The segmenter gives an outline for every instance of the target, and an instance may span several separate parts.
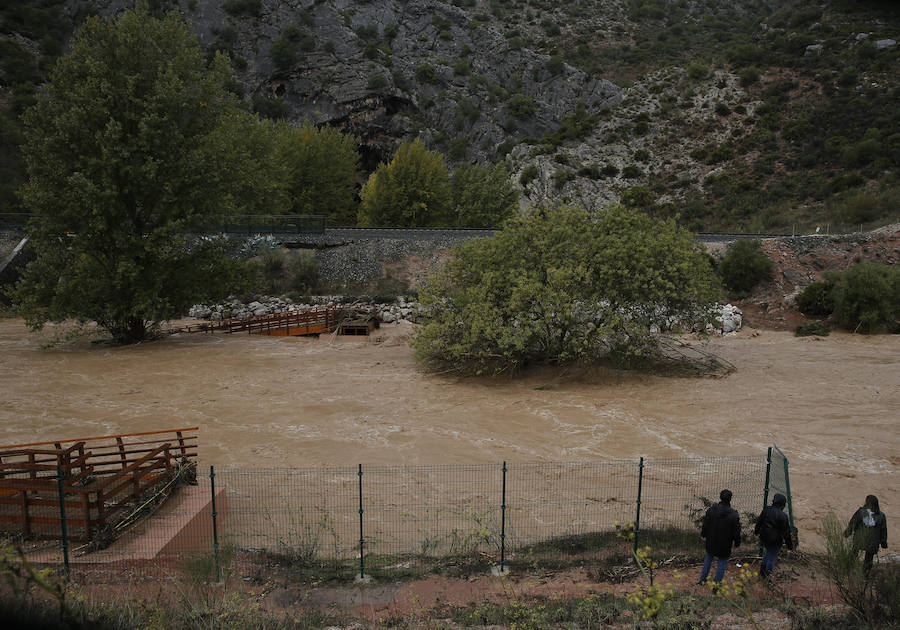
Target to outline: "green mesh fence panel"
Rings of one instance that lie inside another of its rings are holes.
[[[363,527],[367,554],[416,554],[424,556],[435,556],[500,551],[500,513],[502,470],[499,464],[482,465],[410,466],[363,466]]]
[[[660,548],[671,542],[683,543],[687,540],[699,540],[700,523],[708,507],[719,501],[719,491],[727,488],[733,492],[732,506],[740,515],[744,533],[752,532],[753,523],[763,499],[766,467],[765,458],[756,456],[742,457],[691,458],[671,459],[645,459],[644,464],[638,544]]]
[[[224,501],[217,501],[219,543],[244,549],[261,550],[284,555],[292,559],[333,558],[349,558],[358,554],[358,477],[356,468],[319,468],[315,469],[270,469],[264,470],[216,469],[216,491],[224,494]]]
[[[638,462],[634,460],[561,463],[509,463],[507,478],[507,547],[513,549],[556,538],[582,536],[590,533],[615,531],[616,523],[633,522],[637,495]]]
[[[794,522],[792,499],[789,476],[789,463],[787,457],[777,446],[773,446],[770,450],[771,454],[769,481],[767,492],[767,499],[770,504],[775,493],[782,493],[787,499],[787,503],[786,510],[788,514],[791,529],[796,535],[796,528]]]

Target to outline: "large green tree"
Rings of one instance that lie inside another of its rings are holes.
[[[352,224],[356,218],[356,192],[359,157],[356,138],[331,127],[318,128],[307,121],[297,129],[282,122],[277,124],[279,129],[278,161],[285,170],[283,175],[289,211],[296,214],[315,215],[326,215],[332,224]]]
[[[489,238],[469,240],[457,248],[452,259],[425,286],[419,296],[428,318],[413,341],[417,358],[429,367],[472,373],[494,373],[533,364],[564,364],[610,358],[622,364],[634,365],[657,354],[659,332],[671,326],[709,322],[709,308],[720,292],[708,259],[687,231],[679,229],[673,221],[660,222],[619,206],[612,206],[594,217],[576,206],[534,210],[529,216],[511,219],[502,231]]]
[[[510,181],[510,172],[504,161],[493,166],[464,164],[455,170],[452,179],[454,215],[456,227],[492,228],[500,225],[515,212],[518,206],[519,193]]]
[[[258,143],[247,141],[243,130],[253,129],[253,120],[240,110],[225,86],[231,74],[227,59],[218,54],[207,68],[201,47],[187,26],[174,12],[158,20],[142,5],[111,21],[89,18],[72,43],[71,53],[59,59],[39,102],[25,114],[26,136],[23,147],[29,178],[21,193],[26,207],[37,216],[29,232],[37,255],[14,290],[13,299],[32,327],[69,318],[96,321],[122,343],[142,339],[161,322],[183,313],[192,302],[214,299],[232,287],[239,274],[216,240],[190,237],[218,221],[219,217],[260,196]]]
[[[361,226],[423,227],[451,227],[454,223],[449,175],[442,154],[429,151],[418,137],[412,143],[402,142],[390,163],[381,163],[360,191],[361,201],[357,220]]]

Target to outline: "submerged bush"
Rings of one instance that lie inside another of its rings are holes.
[[[795,330],[795,336],[799,337],[810,336],[828,336],[830,332],[830,328],[826,324],[819,320],[814,320],[797,326]]]

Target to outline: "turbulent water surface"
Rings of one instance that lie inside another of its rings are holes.
[[[222,335],[173,335],[162,341],[120,348],[77,340],[45,349],[46,335],[29,334],[20,319],[0,319],[0,445],[194,426],[200,426],[200,451],[203,464],[271,467],[324,465],[468,463],[670,457],[762,454],[774,442],[790,457],[796,516],[801,529],[816,529],[829,508],[847,518],[869,492],[878,495],[886,515],[900,514],[900,428],[900,335],[870,337],[835,334],[827,338],[797,338],[783,332],[749,331],[710,342],[708,348],[736,365],[735,373],[720,379],[663,378],[608,370],[574,374],[537,372],[518,379],[464,380],[419,372],[399,328],[388,325],[369,343]]]

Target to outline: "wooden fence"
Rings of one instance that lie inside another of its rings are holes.
[[[180,476],[190,483],[191,462],[197,457],[197,427],[179,429],[16,445],[0,447],[0,531],[32,538],[59,538],[61,534],[61,507],[64,509],[70,539],[97,543],[101,546],[113,540],[116,526],[131,516],[149,498]]]

